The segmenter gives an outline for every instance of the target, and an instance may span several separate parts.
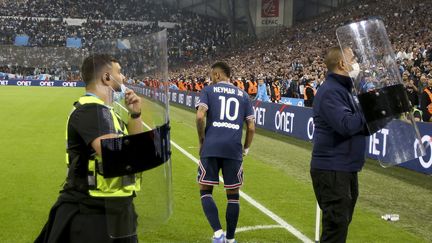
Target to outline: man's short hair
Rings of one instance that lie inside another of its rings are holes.
[[[329,49],[326,55],[324,62],[327,67],[328,70],[334,72],[337,67],[339,63],[340,60],[342,60],[343,56],[341,49],[337,46],[336,46]]]
[[[81,67],[81,76],[87,87],[91,82],[93,82],[97,74],[102,71],[105,67],[109,66],[113,63],[111,62],[119,63],[119,61],[112,56],[107,54],[94,54],[85,58]]]
[[[229,78],[231,75],[231,70],[229,66],[229,65],[224,62],[218,62],[214,63],[211,67],[213,69],[217,68],[221,69],[226,76],[227,77]]]

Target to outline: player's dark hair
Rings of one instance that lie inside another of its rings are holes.
[[[111,65],[113,63],[111,62],[119,63],[119,61],[112,56],[107,54],[96,54],[88,56],[84,61],[81,67],[81,76],[87,87],[90,83],[94,81],[96,75],[104,68]]]
[[[211,67],[213,69],[218,68],[222,70],[226,76],[227,77],[229,78],[231,75],[231,70],[229,66],[224,62],[218,62],[214,63]]]

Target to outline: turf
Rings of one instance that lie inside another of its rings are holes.
[[[0,242],[32,242],[39,232],[46,220],[50,208],[55,201],[65,177],[66,171],[64,159],[65,143],[64,132],[66,119],[76,98],[85,92],[80,88],[5,87],[0,87],[0,125],[2,129],[0,135],[0,179],[2,187],[0,195],[0,223],[1,227]],[[368,161],[363,171],[359,174],[360,186],[360,196],[349,234],[348,242],[432,242],[432,225],[428,218],[432,213],[429,203],[432,199],[430,177],[400,168],[383,169],[377,165],[376,161]],[[260,130],[256,136],[249,155],[244,162],[245,182],[242,190],[313,240],[314,233],[315,211],[315,203],[309,175],[310,143]],[[140,230],[140,242],[208,242],[212,233],[201,210],[199,194],[195,180],[197,166],[188,158],[173,147],[173,214],[167,223],[155,228]],[[197,140],[194,121],[194,115],[191,111],[172,106],[170,110],[172,131],[171,138],[178,144],[196,157],[197,153]],[[240,242],[300,242],[297,238],[284,229],[277,228],[240,232],[235,236]],[[278,225],[274,221],[242,199],[239,227],[262,225]],[[214,191],[222,222],[226,206],[223,190],[220,186]],[[386,213],[399,213],[401,219],[397,222],[381,221],[380,216]],[[152,107],[146,100],[143,108]]]

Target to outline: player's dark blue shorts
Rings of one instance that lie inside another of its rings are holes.
[[[242,161],[223,158],[209,157],[205,158],[201,158],[199,163],[197,180],[199,184],[208,185],[219,185],[219,172],[222,168],[222,172],[224,181],[224,187],[227,189],[233,189],[238,188],[242,185],[243,181],[243,174]]]

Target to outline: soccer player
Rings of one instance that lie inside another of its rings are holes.
[[[206,86],[202,91],[200,97],[200,101],[197,106],[197,112],[196,121],[199,140],[200,161],[197,178],[199,185],[203,210],[214,232],[213,243],[235,242],[234,235],[239,215],[239,189],[242,185],[243,179],[242,158],[247,155],[255,132],[254,115],[251,102],[246,92],[236,87],[229,82],[230,78],[230,68],[226,63],[218,62],[211,66],[211,72],[210,74],[213,85]],[[212,196],[213,186],[219,184],[219,179],[218,175],[220,170],[222,171],[227,198],[226,221],[227,225],[226,236],[223,231],[221,225],[218,215],[218,210]],[[243,148],[241,142],[242,136],[243,124],[246,120],[247,125],[245,142]]]

